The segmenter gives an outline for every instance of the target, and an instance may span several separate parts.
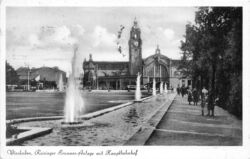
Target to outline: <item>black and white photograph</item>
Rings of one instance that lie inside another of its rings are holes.
[[[182,148],[192,148],[192,152],[197,152],[201,148],[210,149],[231,148],[240,149],[249,144],[249,132],[245,135],[248,139],[244,141],[245,117],[249,115],[243,103],[243,44],[245,33],[242,27],[246,27],[244,20],[245,6],[241,5],[223,6],[206,5],[184,6],[129,6],[78,6],[74,5],[62,6],[24,6],[4,6],[4,13],[5,20],[1,33],[2,46],[1,51],[1,98],[4,104],[1,109],[1,145],[4,149],[1,154],[6,154],[13,158],[25,155],[29,157],[51,157],[58,155],[83,158],[91,157],[91,152],[77,150],[68,152],[64,150],[49,152],[53,147],[80,148],[84,149],[97,147],[106,149],[92,158],[105,157],[140,157],[140,148],[134,148],[143,146],[154,150],[160,147],[163,153],[165,148],[177,147]],[[201,153],[200,158],[216,157],[216,154]],[[248,159],[250,155],[242,149],[242,157]],[[116,151],[111,149],[106,151],[111,146],[122,150]],[[30,146],[35,146],[39,148],[31,152]],[[157,154],[162,158],[166,158],[167,154]],[[227,155],[226,150],[224,158],[237,157]]]

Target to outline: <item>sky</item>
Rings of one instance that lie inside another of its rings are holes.
[[[194,23],[195,14],[196,8],[192,7],[6,7],[6,57],[8,62],[16,69],[22,66],[37,67],[47,66],[52,67],[56,66],[68,73],[71,72],[71,59],[73,56],[74,47],[78,46],[77,59],[78,71],[82,71],[81,69],[84,58],[89,59],[89,54],[91,53],[94,61],[128,61],[128,47],[129,33],[133,24],[135,17],[141,30],[142,46],[142,57],[145,58],[155,53],[156,46],[159,45],[162,54],[173,59],[179,59],[181,55],[180,45],[180,41],[184,40],[185,26],[188,22]],[[117,37],[121,25],[125,27],[122,32],[120,40]],[[118,40],[122,48],[122,54],[118,52],[117,45]]]

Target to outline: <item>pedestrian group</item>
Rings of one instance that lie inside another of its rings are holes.
[[[216,98],[215,101],[212,97],[211,92],[209,92],[204,86],[203,88],[200,92],[195,88],[191,89],[193,88],[191,86],[187,87],[184,86],[184,84],[181,88],[178,84],[177,91],[178,95],[181,95],[183,98],[186,94],[188,98],[188,102],[190,106],[191,105],[193,101],[194,106],[197,106],[199,101],[200,100],[201,100],[200,104],[201,108],[201,115],[204,116],[204,110],[206,106],[207,108],[207,116],[211,116],[214,117],[214,106],[217,105],[218,105],[219,98]]]

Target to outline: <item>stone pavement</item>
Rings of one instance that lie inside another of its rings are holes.
[[[226,111],[219,107],[215,107],[215,117],[201,116],[201,109],[200,105],[196,106],[192,105],[188,105],[187,98],[185,97],[183,98],[177,95],[175,99],[170,107],[159,123],[154,130],[152,134],[146,142],[145,145],[174,145],[178,146],[195,145],[201,145],[208,146],[213,145],[218,146],[222,146],[226,145],[231,146],[242,145],[242,121],[237,119]],[[205,114],[207,113],[206,111],[207,109],[205,107]]]

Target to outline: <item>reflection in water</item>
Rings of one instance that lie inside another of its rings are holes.
[[[131,107],[127,113],[125,114],[123,118],[126,123],[131,123],[133,127],[138,126],[138,124],[139,116],[135,107]]]

